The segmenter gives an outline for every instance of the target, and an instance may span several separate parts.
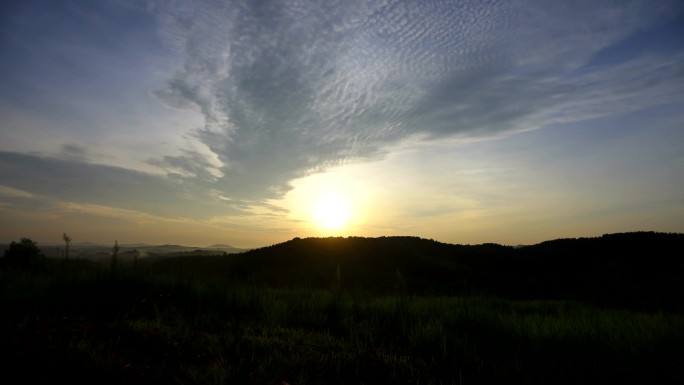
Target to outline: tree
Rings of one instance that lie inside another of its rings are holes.
[[[67,259],[68,261],[69,255],[69,250],[70,244],[72,239],[65,233],[63,235],[63,239],[65,242],[65,259]]]
[[[114,271],[116,270],[120,263],[118,255],[119,251],[118,241],[116,239],[115,242],[114,246],[112,250],[112,254],[110,266],[111,270]]]
[[[12,241],[7,250],[5,250],[3,259],[5,264],[12,267],[29,268],[38,268],[44,265],[46,258],[35,242],[28,238],[20,238],[19,243]]]

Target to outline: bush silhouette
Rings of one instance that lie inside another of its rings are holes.
[[[8,248],[5,252],[3,258],[3,263],[8,266],[13,267],[34,269],[42,267],[45,264],[46,258],[35,242],[28,238],[21,238],[19,242],[12,241]]]

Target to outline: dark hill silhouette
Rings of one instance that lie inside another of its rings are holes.
[[[287,285],[329,287],[334,281],[339,266],[342,286],[378,294],[405,292],[412,294],[482,294],[518,299],[569,299],[590,302],[606,306],[623,307],[644,310],[663,310],[681,312],[684,301],[684,235],[649,232],[607,234],[596,238],[560,239],[522,247],[503,246],[498,244],[454,245],[416,237],[342,238],[296,238],[283,243],[228,256],[189,256],[153,261],[155,268],[185,275],[246,280],[277,286]]]

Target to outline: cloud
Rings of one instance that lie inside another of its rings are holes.
[[[608,67],[583,67],[596,53],[683,8],[675,2],[632,1],[627,4],[598,1],[483,2],[344,1],[340,2],[204,1],[190,7],[181,2],[155,4],[164,37],[185,56],[185,63],[155,96],[173,108],[190,108],[202,112],[206,124],[194,134],[221,161],[214,187],[231,199],[254,201],[280,197],[290,189],[289,181],[343,163],[382,158],[395,145],[410,140],[434,140],[494,137],[560,122],[579,121],[682,99],[684,72],[681,50],[667,56],[645,55]],[[200,153],[187,153],[182,156],[153,161],[195,175],[208,166]]]
[[[12,65],[11,50],[6,50],[5,66],[18,72],[31,70],[31,83],[41,92],[29,92],[11,83],[0,104],[6,125],[0,163],[0,182],[8,187],[67,202],[145,212],[157,216],[204,218],[229,216],[228,223],[254,214],[255,206],[281,218],[288,214],[268,200],[283,197],[293,180],[340,165],[381,159],[399,147],[427,141],[461,141],[502,136],[552,125],[609,116],[660,104],[681,102],[684,86],[683,44],[672,41],[662,50],[634,49],[622,55],[632,42],[647,44],[669,29],[652,28],[681,14],[684,7],[675,1],[631,1],[618,4],[608,1],[441,1],[252,1],[248,0],[154,1],[130,1],[72,8],[60,22],[42,25],[48,10],[35,14],[41,17],[10,34],[21,47],[35,45],[30,58]],[[156,40],[147,35],[150,20],[157,20],[160,36],[176,54],[161,53]],[[172,112],[145,99],[151,86],[157,99],[176,110]],[[45,28],[57,24],[54,37],[31,31],[36,24]],[[203,116],[203,127],[190,117],[196,112]],[[168,70],[173,59],[181,57],[175,72]],[[141,61],[143,53],[152,55],[149,67]],[[12,109],[21,100],[33,108]],[[20,86],[22,77],[7,73]],[[23,62],[42,63],[31,68]],[[152,14],[139,15],[140,7]]]
[[[45,200],[100,206],[111,206],[121,210],[138,211],[161,217],[174,218],[194,218],[209,217],[216,214],[217,210],[226,215],[240,216],[245,215],[250,206],[241,201],[224,202],[215,197],[202,183],[189,183],[177,178],[149,174],[118,167],[86,163],[78,161],[6,152],[0,152],[0,182],[5,186],[0,193],[12,197],[15,202],[23,202],[22,207]],[[17,192],[30,192],[31,196],[22,196]]]
[[[207,154],[206,152],[202,153],[197,150],[182,150],[183,155],[175,156],[164,156],[160,158],[152,158],[147,162],[153,165],[158,166],[166,170],[168,174],[184,178],[196,178],[206,181],[212,181],[222,176],[219,169],[220,161],[211,153]]]

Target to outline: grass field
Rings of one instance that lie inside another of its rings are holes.
[[[567,301],[512,301],[485,297],[409,296],[405,295],[371,296],[341,288],[340,277],[332,273],[330,289],[296,288],[275,288],[246,283],[210,282],[183,279],[130,268],[112,271],[104,267],[96,270],[61,272],[0,271],[0,359],[7,374],[19,375],[27,383],[53,383],[59,379],[71,383],[286,384],[494,384],[679,383],[684,377],[684,319],[683,315],[607,310]],[[401,277],[397,277],[397,293],[401,293]]]

